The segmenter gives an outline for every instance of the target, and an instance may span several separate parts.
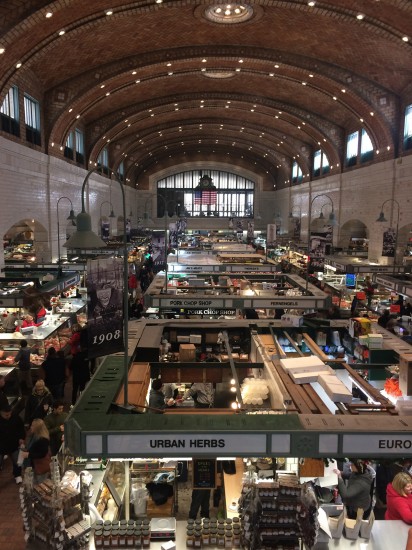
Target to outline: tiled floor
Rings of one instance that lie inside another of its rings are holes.
[[[19,488],[15,483],[12,473],[11,461],[8,458],[5,462],[4,467],[0,474],[0,550],[26,550],[26,544],[24,540],[24,536],[22,518],[20,510],[19,493]]]

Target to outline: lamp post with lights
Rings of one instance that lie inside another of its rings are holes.
[[[326,197],[330,202],[332,209],[329,215],[328,220],[329,224],[333,227],[337,225],[337,222],[334,211],[334,204],[332,199],[329,195],[325,194],[319,194],[312,198],[309,207],[308,218],[307,241],[307,253],[306,278],[306,294],[308,291],[309,278],[310,258],[311,232],[312,208],[313,204],[315,200],[321,197]],[[318,219],[324,219],[323,214],[321,209],[321,214]],[[327,202],[321,207],[323,208]]]
[[[93,249],[101,249],[107,246],[105,242],[92,231],[91,226],[91,215],[85,211],[85,193],[86,185],[92,173],[98,171],[97,167],[88,172],[83,182],[81,193],[82,211],[76,216],[77,226],[77,230],[68,240],[64,245],[68,249],[75,249],[79,255],[82,250]],[[124,363],[123,361],[124,377],[124,405],[128,406],[128,256],[126,226],[126,210],[124,186],[120,179],[112,172],[121,189],[122,199],[123,223],[123,319]]]
[[[388,222],[384,214],[383,209],[386,203],[391,202],[397,206],[397,217],[395,237],[394,250],[394,258],[393,262],[396,266],[397,253],[398,237],[399,228],[400,214],[400,206],[399,202],[395,199],[387,199],[382,203],[381,210],[379,216],[376,221],[380,223]],[[391,221],[393,216],[391,212]]]
[[[57,204],[57,226],[58,248],[58,263],[60,267],[61,259],[60,237],[60,232],[59,211],[59,205],[62,199],[69,200],[71,209],[70,210],[69,216],[67,217],[67,221],[71,221],[74,228],[76,226],[75,219],[76,221],[76,217],[74,213],[73,206],[71,199],[65,196],[63,196],[58,199]]]

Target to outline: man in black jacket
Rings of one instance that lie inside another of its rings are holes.
[[[0,411],[0,455],[2,460],[4,455],[8,455],[11,459],[13,464],[13,475],[17,484],[22,483],[21,468],[17,463],[18,455],[20,446],[25,442],[25,431],[24,424],[20,416],[12,414],[11,406],[7,404],[8,405],[3,405]]]

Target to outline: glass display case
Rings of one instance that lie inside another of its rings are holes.
[[[108,462],[103,479],[97,494],[96,503],[96,507],[99,513],[103,518],[112,521],[120,518],[123,510],[125,497],[126,487],[125,462],[112,460]]]

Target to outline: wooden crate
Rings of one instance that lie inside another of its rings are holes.
[[[180,344],[179,349],[179,356],[180,362],[194,362],[196,359],[196,346],[193,344]]]

